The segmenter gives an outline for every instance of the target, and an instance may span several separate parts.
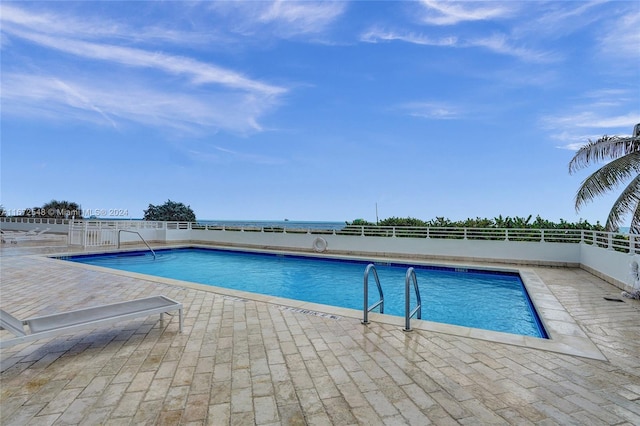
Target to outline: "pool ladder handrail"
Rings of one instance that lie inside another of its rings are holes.
[[[123,229],[119,229],[121,230],[118,230],[118,235],[117,248],[120,249],[120,240],[121,232],[125,232],[134,233],[138,235],[143,242],[151,252],[155,261],[156,257],[156,253],[154,251],[147,242],[141,235],[139,232],[130,230]]]
[[[362,324],[369,324],[368,315],[369,312],[379,306],[380,306],[380,314],[384,313],[384,297],[382,289],[378,275],[374,264],[368,264],[365,270],[364,275],[364,296],[363,317]],[[367,306],[368,302],[368,281],[370,272],[372,272],[377,286],[380,297],[380,299],[369,307]]]
[[[403,331],[407,332],[411,331],[410,321],[411,317],[417,313],[416,319],[421,319],[421,298],[418,285],[415,271],[413,267],[409,267],[406,274],[405,281],[405,327]],[[413,281],[414,290],[415,290],[417,306],[415,307],[413,311],[410,311],[410,281]]]

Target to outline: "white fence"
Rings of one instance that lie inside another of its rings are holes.
[[[167,222],[147,221],[78,221],[74,220],[69,222],[69,245],[80,245],[86,248],[117,246],[122,238],[122,242],[131,242],[135,237],[126,234],[121,236],[120,231],[124,230],[147,231],[153,231],[153,233],[144,237],[147,240],[161,242],[158,237],[158,230],[163,231],[167,229]]]

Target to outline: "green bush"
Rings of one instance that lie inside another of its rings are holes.
[[[190,222],[196,222],[196,216],[190,206],[186,206],[182,203],[176,202],[169,200],[162,205],[157,205],[149,204],[149,208],[144,211],[144,220],[153,221],[167,221]]]
[[[563,219],[558,223],[543,219],[538,215],[532,222],[532,215],[526,217],[503,217],[501,215],[493,219],[477,217],[459,221],[453,221],[444,217],[439,217],[426,221],[410,217],[404,218],[392,217],[379,221],[378,225],[367,221],[363,219],[357,219],[352,222],[346,222],[346,230],[354,230],[362,226],[373,227],[377,226],[394,227],[418,227],[441,228],[486,228],[529,229],[567,229],[584,230],[603,231],[606,229],[598,222],[592,224],[581,219],[575,223],[568,222]]]

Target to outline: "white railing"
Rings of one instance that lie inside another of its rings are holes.
[[[23,224],[69,226],[69,243],[87,246],[117,245],[117,231],[121,229],[140,230],[163,230],[167,231],[204,230],[215,231],[331,235],[396,238],[416,238],[454,240],[497,241],[568,243],[582,243],[612,250],[629,253],[640,253],[640,235],[615,233],[600,231],[566,229],[474,228],[436,227],[370,226],[361,226],[347,225],[340,229],[295,228],[272,226],[267,227],[255,226],[239,226],[221,225],[191,222],[170,222],[135,220],[78,220],[39,218],[1,217],[0,224],[18,223]]]
[[[92,247],[117,246],[117,228],[114,222],[80,221],[71,221],[69,225],[69,245],[80,245],[84,247]]]
[[[112,221],[86,220],[73,220],[69,222],[69,245],[80,245],[84,247],[94,247],[117,246],[119,241],[118,236],[119,231],[123,230],[164,229],[167,222],[151,221]]]
[[[88,219],[64,219],[29,217],[0,217],[0,224],[4,223],[9,224],[13,223],[18,224],[40,224],[63,225],[69,225],[73,223],[86,223],[94,225],[99,224],[103,224],[103,226],[113,226],[119,229],[128,229],[132,228],[141,229],[161,229],[165,227],[165,224],[170,222],[135,220],[110,220]]]
[[[44,218],[34,217],[0,217],[0,223],[14,223],[37,224],[49,224],[54,225],[58,224],[63,225],[67,225],[72,221],[69,219]]]
[[[167,229],[191,229],[238,232],[263,232],[297,234],[319,234],[346,235],[368,237],[413,238],[491,241],[536,242],[584,244],[594,245],[603,248],[625,252],[640,253],[640,235],[614,233],[610,232],[573,229],[541,229],[519,228],[466,228],[444,227],[358,226],[346,226],[341,229],[326,229],[244,226],[229,226],[179,222],[167,222]]]

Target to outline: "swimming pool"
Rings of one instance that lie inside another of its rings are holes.
[[[312,257],[267,253],[261,253],[202,248],[157,249],[155,260],[149,251],[126,252],[105,254],[66,256],[60,259],[121,270],[310,302],[361,310],[363,305],[363,275],[368,261]],[[430,321],[536,337],[548,338],[518,273],[510,272],[396,263],[374,263],[386,298],[384,314],[404,316],[405,276],[408,266],[414,267],[422,299],[422,319]],[[379,298],[373,279],[369,279],[369,305]],[[416,306],[413,298],[410,306]]]

